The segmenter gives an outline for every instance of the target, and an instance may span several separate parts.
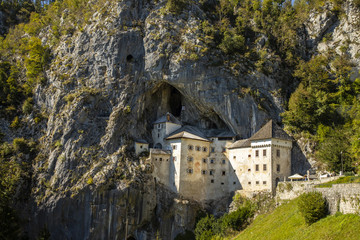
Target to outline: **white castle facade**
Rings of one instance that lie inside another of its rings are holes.
[[[200,201],[213,200],[227,195],[232,192],[239,190],[255,192],[260,191],[274,192],[277,182],[291,175],[291,159],[292,139],[277,125],[271,120],[249,139],[235,141],[235,134],[228,131],[199,129],[191,126],[184,125],[169,113],[154,122],[152,134],[154,148],[150,148],[149,160],[153,166],[153,175],[155,179],[183,197]],[[138,153],[148,148],[147,144],[138,141],[135,145]]]

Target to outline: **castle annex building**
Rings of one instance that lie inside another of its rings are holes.
[[[168,113],[154,122],[152,134],[154,148],[150,148],[149,160],[153,165],[153,175],[157,181],[186,198],[202,201],[217,199],[237,190],[250,191],[263,191],[274,192],[277,182],[291,175],[291,160],[292,138],[276,124],[271,120],[250,138],[241,140],[235,142],[235,134],[229,131],[214,129],[199,129],[193,126],[183,125],[172,114]],[[135,145],[137,153],[149,146],[138,141]]]

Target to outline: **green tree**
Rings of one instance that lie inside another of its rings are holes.
[[[306,223],[310,225],[310,224],[314,223],[320,219],[325,217],[328,213],[327,204],[325,199],[320,192],[312,192],[308,193],[301,194],[298,200],[298,208],[301,214],[304,218]]]

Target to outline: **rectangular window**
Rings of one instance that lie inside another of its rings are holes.
[[[196,151],[201,151],[201,147],[199,146],[197,146],[195,147]]]
[[[214,179],[211,179],[211,183],[214,183]]]
[[[256,185],[259,185],[259,181],[256,181]]]
[[[263,185],[267,185],[267,182],[265,181],[263,181]]]
[[[213,147],[211,147],[211,152],[214,153],[215,152],[215,148]]]
[[[202,159],[203,163],[206,163],[207,162],[206,158],[204,158]]]
[[[215,159],[210,159],[210,163],[212,164],[215,163]]]
[[[251,154],[250,155],[249,153],[248,158],[251,158]]]
[[[204,175],[208,172],[206,170],[202,170],[202,174]]]
[[[176,150],[177,149],[177,145],[173,145],[173,150]]]
[[[251,185],[251,182],[249,180],[248,185]]]
[[[191,150],[193,150],[193,145],[188,145],[188,149]]]
[[[280,157],[280,149],[277,149],[276,152],[276,156],[279,157]]]
[[[226,175],[226,171],[222,171],[222,176],[225,176]]]
[[[210,170],[209,173],[210,175],[214,175],[214,170]]]
[[[224,159],[222,159],[222,164],[225,164],[226,162],[226,160]]]
[[[234,185],[236,185],[236,182],[233,182]]]
[[[265,164],[263,164],[263,171],[267,171],[267,165]]]
[[[236,160],[236,156],[233,156],[233,160]]]
[[[276,167],[276,171],[279,172],[280,172],[280,164],[277,164]]]
[[[266,154],[266,149],[264,149],[263,151],[263,155],[265,158]]]
[[[161,161],[162,161],[162,158],[158,159]]]
[[[259,164],[256,164],[255,166],[255,170],[258,171],[259,171]]]
[[[203,148],[203,152],[207,152],[207,147],[203,147],[202,150]]]
[[[188,170],[187,168],[187,172],[190,174],[194,173],[193,172],[193,169],[189,168]]]
[[[192,162],[193,161],[193,157],[189,157],[186,159],[190,162]]]
[[[173,159],[173,161],[176,161],[176,156],[174,156]]]
[[[258,157],[259,157],[259,150],[256,150],[255,152],[255,156]]]

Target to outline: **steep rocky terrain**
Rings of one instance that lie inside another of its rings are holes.
[[[177,234],[193,228],[197,212],[205,207],[173,195],[152,179],[147,173],[147,167],[140,158],[134,156],[133,140],[142,138],[151,141],[152,122],[167,112],[171,112],[185,123],[204,128],[230,129],[241,138],[251,137],[268,119],[280,120],[289,97],[299,83],[291,75],[291,70],[279,60],[270,59],[267,63],[272,70],[270,75],[257,70],[251,60],[240,55],[232,59],[216,48],[211,48],[206,42],[206,36],[200,26],[209,16],[197,1],[192,2],[179,14],[166,12],[166,1],[124,0],[116,2],[109,1],[93,14],[80,30],[61,36],[59,43],[51,42],[50,28],[43,29],[39,35],[42,43],[51,47],[51,62],[46,73],[46,83],[36,86],[34,97],[35,108],[42,110],[49,120],[35,125],[32,115],[22,119],[29,124],[13,132],[8,121],[1,120],[2,131],[5,135],[5,140],[10,141],[25,131],[25,136],[39,139],[41,149],[34,165],[33,185],[30,203],[21,214],[28,219],[27,230],[30,238],[36,238],[43,229],[49,231],[52,239],[123,239],[130,236],[136,239],[154,239],[157,235],[163,239],[173,239]],[[299,54],[305,59],[327,49],[338,51],[344,45],[357,67],[359,66],[359,11],[350,1],[344,5],[345,13],[341,18],[332,11],[331,4],[313,11],[298,33]],[[303,154],[309,146],[300,142],[302,149],[295,147],[292,168],[294,172],[304,172],[310,167]],[[265,43],[267,36],[258,33],[255,46],[259,51],[266,49]],[[225,211],[227,203],[225,199],[214,213]],[[354,78],[358,70],[354,68]]]

